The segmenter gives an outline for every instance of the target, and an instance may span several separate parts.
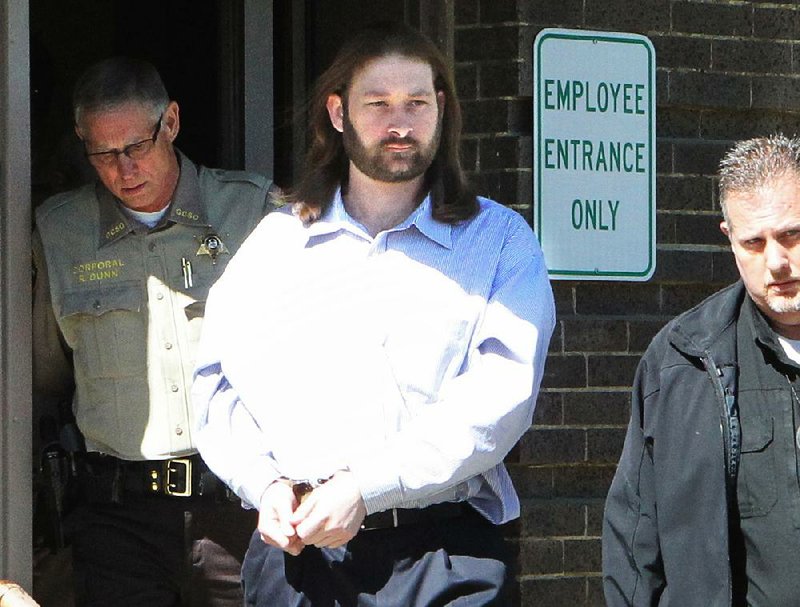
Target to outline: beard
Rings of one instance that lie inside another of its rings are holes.
[[[766,303],[770,310],[778,314],[800,312],[800,292],[792,296],[783,296],[773,295],[768,293],[765,299]]]
[[[437,121],[437,127],[431,139],[425,146],[412,137],[387,137],[372,147],[364,146],[345,109],[343,116],[343,147],[350,161],[366,176],[377,181],[395,183],[413,180],[426,172],[432,163],[438,150],[441,136],[441,119]],[[400,152],[387,150],[387,146],[395,144],[411,145],[410,149]]]

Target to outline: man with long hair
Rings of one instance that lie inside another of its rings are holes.
[[[510,560],[498,525],[519,516],[519,502],[502,460],[530,424],[554,320],[554,304],[541,251],[528,225],[516,212],[470,192],[459,161],[460,112],[450,72],[441,54],[427,38],[406,26],[388,25],[367,29],[347,42],[319,81],[311,105],[311,140],[306,173],[285,207],[264,220],[244,245],[210,295],[194,387],[200,450],[210,467],[260,515],[243,568],[246,605],[509,605]]]

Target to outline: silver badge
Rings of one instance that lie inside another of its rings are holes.
[[[197,256],[202,255],[208,255],[212,258],[212,263],[216,264],[217,256],[221,254],[229,254],[228,250],[219,236],[213,233],[209,233],[203,238],[196,254]]]

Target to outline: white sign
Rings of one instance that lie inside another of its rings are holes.
[[[646,281],[655,271],[655,53],[652,44],[646,37],[634,34],[556,29],[543,29],[534,41],[534,225],[552,278],[580,280]]]

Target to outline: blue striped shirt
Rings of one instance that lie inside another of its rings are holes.
[[[368,514],[392,508],[420,507],[444,501],[466,500],[494,524],[518,517],[520,504],[502,460],[531,423],[549,341],[555,322],[554,304],[542,253],[532,232],[520,214],[487,199],[479,198],[480,211],[470,220],[452,226],[432,219],[429,196],[402,224],[372,237],[346,213],[339,193],[322,219],[305,228],[288,207],[267,216],[243,245],[209,295],[193,392],[198,427],[194,439],[207,463],[246,503],[257,506],[266,487],[279,476],[300,479],[327,478],[340,469],[350,470],[357,480]]]

